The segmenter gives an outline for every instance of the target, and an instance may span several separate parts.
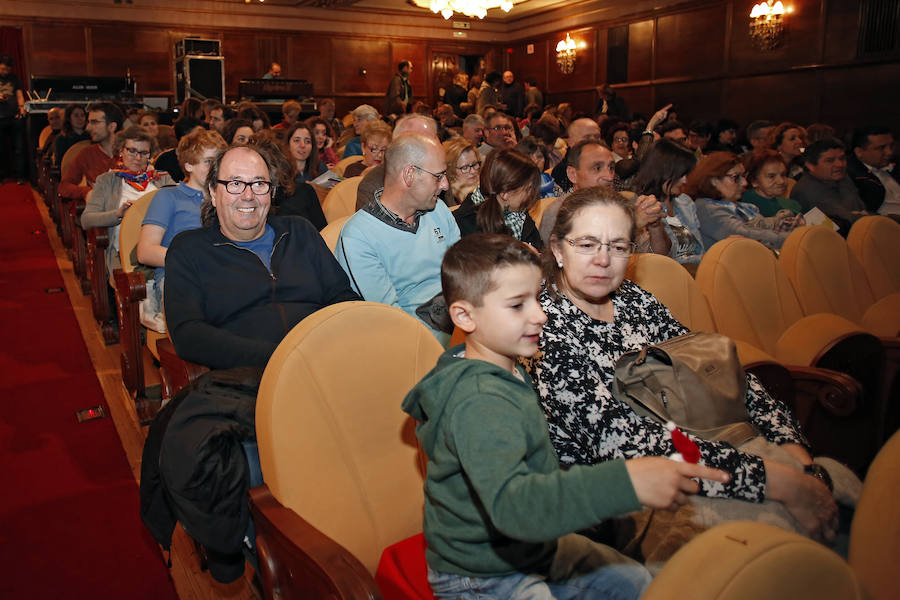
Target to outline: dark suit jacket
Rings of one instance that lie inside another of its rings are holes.
[[[852,153],[848,153],[848,163],[847,168],[849,177],[856,186],[860,196],[866,206],[867,210],[873,213],[877,213],[884,200],[885,194],[885,190],[884,186],[877,176],[873,173]],[[895,171],[890,175],[899,181]]]

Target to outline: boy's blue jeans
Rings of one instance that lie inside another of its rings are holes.
[[[527,600],[556,600],[596,598],[606,600],[637,600],[650,583],[651,575],[644,566],[622,555],[613,549],[576,534],[570,534],[560,538],[549,573],[518,573],[504,576],[479,578],[435,571],[429,568],[428,579],[436,598],[474,600],[502,599]]]

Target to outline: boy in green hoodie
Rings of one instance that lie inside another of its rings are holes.
[[[549,438],[546,421],[526,373],[517,363],[518,357],[534,355],[545,317],[537,298],[541,284],[540,259],[531,247],[506,235],[472,234],[449,248],[442,263],[442,285],[452,321],[467,334],[466,344],[445,351],[435,367],[408,394],[401,407],[418,421],[417,435],[428,457],[424,523],[429,581],[437,598],[583,598],[638,599],[651,577],[644,567],[611,549],[572,532],[592,526],[609,517],[649,507],[670,508],[682,503],[699,488],[693,476],[727,482],[728,474],[710,468],[653,457],[561,469]]]

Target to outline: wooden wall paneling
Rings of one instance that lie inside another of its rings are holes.
[[[600,28],[597,31],[596,40],[595,63],[596,71],[595,82],[598,87],[607,81],[607,54],[608,28]]]
[[[573,114],[589,116],[593,115],[597,102],[597,95],[595,90],[591,89],[571,91],[561,91],[551,94],[545,94],[545,103],[549,106],[553,106],[565,102],[571,103],[573,110]]]
[[[30,43],[27,49],[30,75],[47,76],[76,75],[87,75],[89,69],[86,59],[85,25],[78,23],[56,25],[40,22],[35,22],[30,25]]]
[[[649,119],[657,109],[654,105],[654,92],[651,85],[635,85],[637,86],[617,87],[616,90],[617,95],[625,100],[629,112],[633,115],[637,113],[641,114],[645,119]]]
[[[288,47],[288,54],[291,60],[291,70],[288,75],[294,78],[305,79],[313,84],[313,91],[316,97],[326,97],[332,95],[332,69],[333,57],[330,38],[326,36],[299,35],[290,37]]]
[[[596,29],[592,27],[576,30],[568,30],[569,34],[576,44],[576,59],[573,73],[566,75],[559,70],[557,63],[556,46],[559,41],[565,39],[566,31],[549,38],[546,57],[549,63],[549,71],[547,87],[547,91],[554,93],[576,90],[590,89],[594,87],[596,74]]]
[[[257,43],[256,36],[251,33],[242,33],[230,32],[222,39],[222,54],[224,58],[225,82],[226,97],[230,100],[237,100],[239,91],[239,80],[246,78],[254,78],[259,77],[265,73],[259,71],[257,52]]]
[[[854,127],[871,124],[886,125],[895,132],[900,131],[900,113],[897,109],[897,99],[900,94],[900,62],[882,64],[822,70],[821,109],[818,120],[836,127],[839,132],[845,132]]]
[[[776,121],[792,121],[803,125],[807,125],[818,120],[818,97],[820,93],[815,70],[801,72],[752,77],[734,78],[726,82],[722,114],[743,124],[759,119],[766,119]]]
[[[652,63],[654,24],[654,20],[647,20],[629,24],[628,55],[628,82],[649,81],[652,76]]]
[[[396,64],[391,65],[391,55],[390,42],[385,39],[360,39],[336,37],[332,40],[335,83],[335,94],[347,93],[381,95],[382,100],[373,106],[380,110],[383,108],[383,97],[391,77],[396,69]],[[366,69],[366,75],[361,74],[360,69]]]
[[[699,77],[717,75],[722,72],[723,64],[726,10],[724,4],[660,17],[657,19],[654,79],[683,76],[688,73]]]
[[[117,26],[95,25],[91,26],[91,40],[95,76],[124,77],[129,69],[137,83],[139,93],[151,95],[168,95],[171,91],[173,75],[170,71],[172,49],[165,31],[160,29],[123,24]]]
[[[797,66],[819,64],[819,48],[823,18],[820,12],[820,2],[809,0],[786,0],[786,6],[793,6],[794,12],[785,16],[785,29],[782,44],[776,49],[765,51],[759,50],[752,42],[749,35],[749,14],[755,0],[733,0],[733,15],[731,41],[729,51],[729,69],[732,76],[780,70],[787,70]]]
[[[251,77],[262,77],[268,70],[272,62],[277,62],[282,67],[283,77],[291,78],[291,58],[288,51],[288,33],[274,33],[270,35],[256,35],[257,46],[255,75]]]
[[[513,52],[510,56],[510,68],[513,72],[517,80],[522,81],[533,76],[537,81],[539,89],[545,90],[547,83],[547,68],[548,56],[547,47],[549,43],[547,40],[527,40],[512,46]],[[535,51],[531,55],[527,54],[527,47],[530,43]]]
[[[723,83],[720,79],[701,81],[664,84],[656,85],[655,100],[657,108],[672,103],[678,118],[685,126],[689,126],[692,120],[701,119],[709,121],[722,117],[721,102]]]
[[[860,0],[829,0],[827,20],[825,27],[825,38],[824,61],[828,63],[852,61],[856,57],[859,32]]]

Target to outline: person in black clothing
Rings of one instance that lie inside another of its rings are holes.
[[[468,79],[468,75],[464,73],[458,73],[454,78],[453,83],[445,89],[444,102],[452,107],[457,117],[462,118],[466,115],[461,106],[462,103],[466,102],[468,93],[467,89]]]
[[[524,89],[521,83],[514,80],[514,74],[510,71],[503,72],[503,83],[501,87],[501,95],[503,102],[507,107],[507,113],[513,116],[518,117],[523,116],[523,111],[525,104],[525,94]]]
[[[204,204],[203,215],[204,228],[183,232],[174,238],[166,255],[165,305],[166,321],[178,357],[216,369],[250,366],[263,367],[286,334],[305,317],[330,304],[360,299],[351,289],[348,278],[316,230],[307,220],[295,217],[269,215],[272,197],[279,180],[279,173],[254,149],[239,146],[220,153],[211,167],[208,182],[210,197]]]
[[[900,215],[900,180],[897,167],[892,165],[894,137],[889,128],[881,126],[869,126],[854,129],[851,141],[847,167],[848,175],[859,191],[859,194],[869,212],[890,215]]]
[[[482,166],[480,189],[483,200],[476,204],[471,193],[453,214],[462,236],[477,232],[506,234],[530,244],[539,251],[544,247],[536,225],[528,213],[537,200],[541,185],[540,169],[530,158],[513,149],[500,149],[489,153]]]
[[[24,119],[25,114],[23,88],[20,80],[16,74],[11,71],[14,65],[12,57],[3,53],[0,57],[0,180],[2,180],[3,172],[10,168],[8,175],[15,177],[20,183],[24,183],[25,174]]]

